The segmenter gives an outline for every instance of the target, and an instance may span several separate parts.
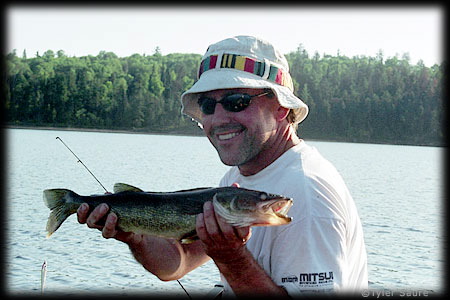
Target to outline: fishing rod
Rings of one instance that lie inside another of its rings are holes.
[[[45,259],[44,261],[41,268],[41,295],[45,294],[44,293],[45,284],[46,280],[47,272],[47,263]]]
[[[89,169],[81,160],[65,143],[60,137],[56,137],[56,139],[60,140],[61,143],[77,158],[79,163],[81,163],[84,167],[94,178],[101,186],[105,191],[106,193],[110,193],[108,191],[103,185],[97,178]]]
[[[108,191],[103,185],[97,178],[89,169],[81,160],[64,142],[60,137],[56,137],[56,139],[60,140],[61,143],[77,158],[79,163],[81,163],[85,168],[94,178],[101,186],[104,189],[106,193],[110,193]],[[190,299],[192,299],[188,292],[187,291],[178,279],[177,281],[178,283],[182,288],[189,298]],[[45,263],[45,268],[46,266],[46,261]]]

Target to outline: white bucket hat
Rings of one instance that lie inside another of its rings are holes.
[[[226,39],[214,44],[210,45],[202,59],[198,74],[198,80],[190,89],[183,93],[181,97],[182,107],[182,112],[196,120],[197,122],[202,123],[202,114],[199,107],[198,102],[199,93],[220,89],[245,88],[270,88],[275,94],[281,106],[291,109],[295,109],[299,114],[296,118],[296,123],[300,123],[308,115],[308,106],[293,93],[293,85],[291,77],[289,73],[289,66],[285,56],[276,49],[269,43],[263,40],[250,36],[238,36]]]

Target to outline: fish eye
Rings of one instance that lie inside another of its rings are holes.
[[[261,200],[265,200],[269,198],[268,197],[267,193],[262,192],[261,194],[260,192],[260,198]]]

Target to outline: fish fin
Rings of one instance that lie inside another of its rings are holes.
[[[196,241],[197,240],[199,240],[199,237],[198,237],[195,229],[191,231],[182,236],[180,240],[181,244],[190,244]]]
[[[68,201],[71,198],[78,196],[77,194],[67,189],[47,189],[49,190],[44,190],[43,194],[44,202],[51,211],[48,219],[46,228],[47,232],[47,238],[49,238],[61,225],[71,214],[75,212],[78,207],[78,204]]]
[[[114,185],[114,193],[125,192],[123,191],[136,192],[145,192],[139,188],[135,187],[134,186],[123,183],[117,183],[115,184]]]

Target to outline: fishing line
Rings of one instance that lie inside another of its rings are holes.
[[[193,300],[192,299],[191,297],[185,288],[184,287],[179,280],[176,280],[187,295],[189,298],[189,299]]]
[[[94,178],[101,186],[105,191],[106,193],[110,193],[108,191],[103,185],[97,178],[81,160],[64,142],[60,137],[56,137],[56,139],[59,139],[64,146],[78,159],[78,162],[82,164],[85,168]]]
[[[103,185],[97,178],[89,169],[81,160],[66,144],[60,137],[56,137],[56,139],[60,140],[63,145],[78,159],[78,162],[82,164],[85,168],[94,178],[101,186],[105,191],[107,193],[109,193],[105,187]],[[189,298],[190,299],[192,299],[188,292],[187,291],[183,286],[179,280],[177,280],[178,283],[182,288]]]

